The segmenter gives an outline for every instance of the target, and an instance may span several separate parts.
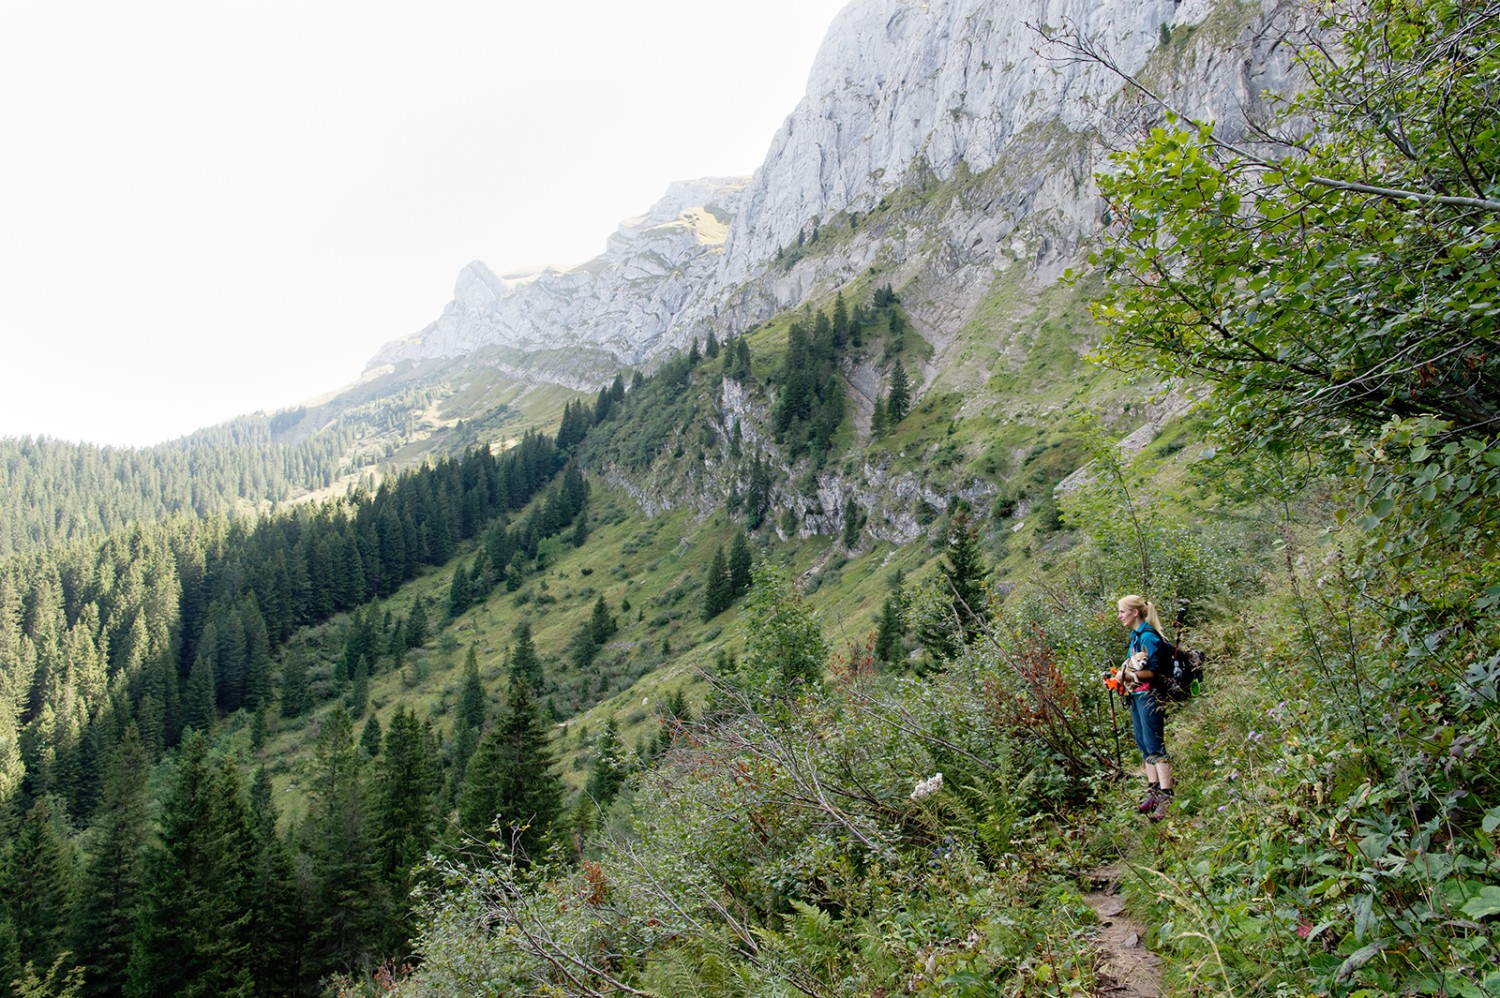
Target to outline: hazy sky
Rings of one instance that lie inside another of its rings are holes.
[[[539,263],[576,264],[598,254],[619,221],[647,209],[673,180],[752,172],[801,95],[815,51],[843,0],[575,0],[418,3],[220,0],[56,3],[9,0],[0,5],[0,390],[0,436],[39,435],[121,445],[155,443],[240,414],[292,404],[352,381],[382,342],[415,332],[439,315],[461,266],[479,258],[501,272]]]

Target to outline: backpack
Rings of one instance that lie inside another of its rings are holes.
[[[1148,682],[1151,691],[1160,698],[1174,702],[1184,702],[1201,692],[1204,673],[1203,666],[1205,655],[1200,651],[1185,649],[1173,644],[1153,628],[1151,629],[1158,636],[1161,646],[1161,655],[1168,664],[1164,672],[1155,674]]]

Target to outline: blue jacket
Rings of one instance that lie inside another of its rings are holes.
[[[1139,651],[1145,651],[1148,657],[1145,668],[1157,676],[1162,676],[1167,665],[1163,660],[1163,642],[1158,632],[1147,621],[1143,621],[1132,631],[1127,653],[1127,657]]]

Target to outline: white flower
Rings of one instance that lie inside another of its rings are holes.
[[[936,792],[943,786],[944,780],[942,772],[937,772],[932,776],[917,783],[909,799],[914,801],[922,799]]]

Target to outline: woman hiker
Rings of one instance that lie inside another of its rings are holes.
[[[1164,743],[1165,712],[1149,681],[1167,664],[1162,662],[1163,644],[1156,608],[1140,595],[1125,595],[1118,602],[1119,620],[1131,633],[1126,657],[1117,675],[1131,715],[1134,737],[1143,757],[1147,792],[1136,809],[1154,821],[1165,819],[1174,797],[1172,765]]]

